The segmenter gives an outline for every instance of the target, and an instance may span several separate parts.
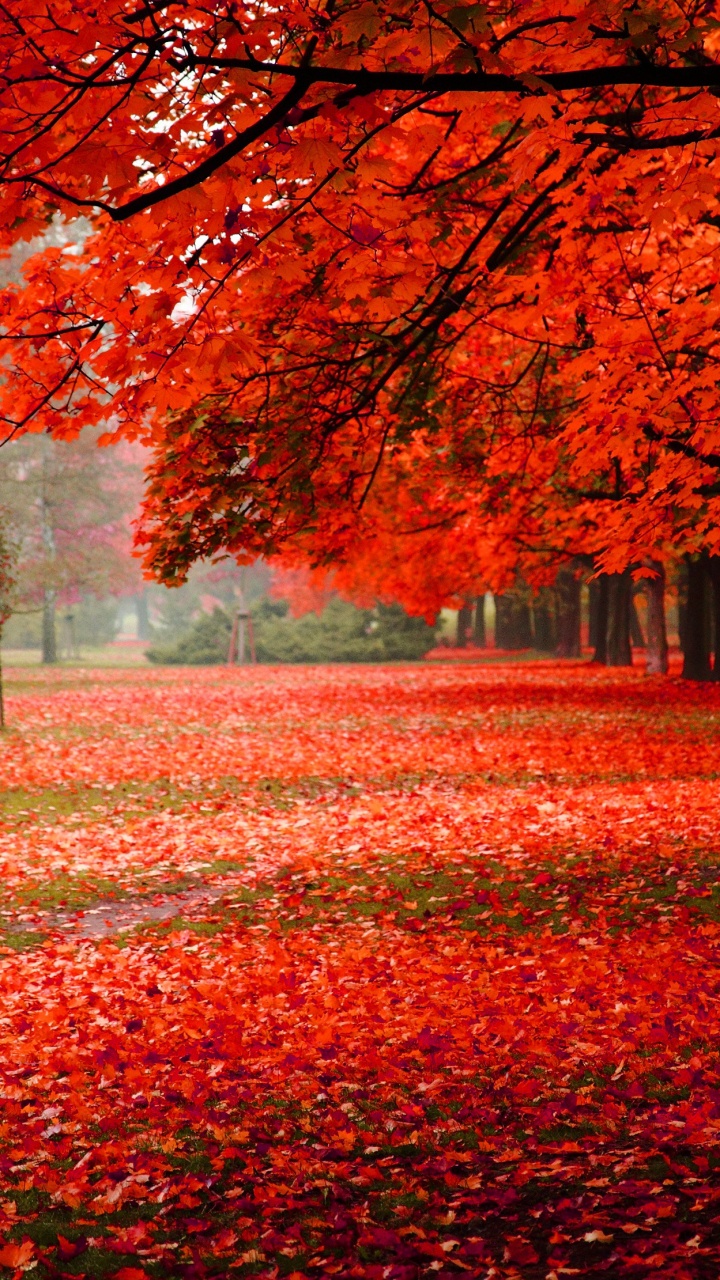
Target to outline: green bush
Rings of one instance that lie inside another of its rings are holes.
[[[420,659],[435,643],[435,631],[421,619],[409,617],[399,605],[379,605],[374,609],[360,609],[339,599],[331,600],[321,616],[310,613],[298,619],[289,616],[286,603],[265,598],[252,608],[256,655],[260,663],[289,663],[376,662]],[[174,644],[153,646],[147,653],[149,660],[156,663],[203,665],[226,662],[231,632],[231,618],[217,607],[212,615],[204,615],[196,621],[189,632]]]
[[[175,643],[157,644],[145,652],[149,661],[159,664],[211,665],[227,661],[231,632],[231,619],[222,609],[216,607],[212,614],[203,614],[192,626],[190,630]]]
[[[428,624],[423,619],[409,616],[399,604],[386,605],[378,604],[375,611],[378,622],[376,634],[382,641],[386,660],[419,660],[435,645],[437,637],[436,629]]]

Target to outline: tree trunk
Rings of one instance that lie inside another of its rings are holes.
[[[597,619],[600,589],[597,579],[592,579],[589,583],[589,608],[588,631],[588,640],[591,647],[595,649],[597,642]]]
[[[511,627],[511,605],[510,598],[503,594],[496,594],[494,598],[495,606],[495,648],[506,649],[511,647],[510,639]]]
[[[57,660],[57,647],[55,617],[55,591],[46,587],[43,598],[42,631],[42,664],[55,664]]]
[[[148,607],[147,592],[144,590],[136,595],[137,635],[138,640],[147,641],[151,639],[150,625]]]
[[[677,623],[678,639],[680,648],[683,653],[685,652],[685,646],[687,611],[687,572],[680,573],[677,585]]]
[[[457,616],[456,647],[463,648],[467,646],[469,635],[471,631],[472,621],[472,608],[469,603],[465,603],[458,611]]]
[[[683,630],[683,641],[684,661],[682,674],[684,678],[701,681],[711,680],[712,676],[710,665],[710,648],[707,580],[707,557],[702,554],[694,557],[687,556],[687,599]]]
[[[561,568],[556,576],[557,604],[557,631],[558,635],[557,656],[566,658],[579,657],[581,653],[581,584],[572,567],[568,565]]]
[[[647,567],[655,569],[657,577],[643,580],[647,604],[647,664],[646,669],[648,674],[668,674],[668,648],[664,601],[665,591],[665,571],[661,562],[654,560],[647,560]]]
[[[508,649],[523,649],[532,647],[533,641],[529,604],[517,593],[513,592],[495,597],[496,617],[495,644],[497,648]]]
[[[529,602],[524,600],[517,600],[515,614],[515,642],[514,646],[521,649],[532,648],[533,642],[531,615]]]
[[[42,458],[42,485],[40,502],[41,530],[46,562],[46,572],[53,567],[56,555],[56,547],[51,508],[47,497],[49,454],[53,442],[44,435]],[[55,610],[56,592],[53,587],[45,586],[43,594],[42,639],[42,664],[53,664],[57,663],[57,644],[55,620]]]
[[[633,646],[642,648],[646,647],[645,637],[643,635],[642,629],[636,608],[634,594],[631,589],[630,602],[630,613],[629,617],[630,629],[630,638]]]
[[[550,653],[555,651],[557,644],[557,634],[554,613],[555,593],[549,588],[541,588],[533,605],[534,646],[539,651]]]
[[[630,571],[626,571],[609,575],[609,616],[607,662],[608,666],[632,666],[632,655],[630,641],[630,610],[632,586]]]
[[[483,594],[476,597],[475,604],[474,623],[473,640],[476,647],[485,648],[487,643],[486,635],[485,616],[485,596]]]
[[[720,556],[714,555],[708,557],[708,571],[712,587],[712,637],[713,659],[713,680],[720,680]]]
[[[609,598],[609,575],[602,573],[590,583],[591,593],[590,607],[591,631],[591,642],[594,646],[593,662],[603,665],[607,665],[608,649]]]

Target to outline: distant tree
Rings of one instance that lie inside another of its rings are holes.
[[[72,442],[55,441],[47,435],[28,435],[0,450],[0,506],[4,510],[8,537],[16,552],[16,580],[13,609],[42,612],[42,659],[45,664],[57,662],[56,609],[59,603],[72,604],[83,594],[101,596],[125,594],[135,589],[140,576],[137,562],[131,557],[131,531],[129,519],[139,497],[139,469],[125,451],[97,449],[97,432],[87,432]]]
[[[12,612],[13,599],[15,586],[15,552],[11,542],[4,530],[0,526],[0,642],[4,626]],[[4,728],[5,722],[4,695],[2,666],[0,661],[0,728]]]

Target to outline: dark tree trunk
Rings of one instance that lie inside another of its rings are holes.
[[[708,556],[708,571],[712,587],[712,599],[711,604],[712,616],[713,679],[720,680],[720,556]]]
[[[609,575],[602,573],[591,582],[591,619],[592,637],[591,642],[594,647],[593,662],[606,666],[608,658],[608,637],[610,602],[610,586]]]
[[[469,635],[471,631],[472,621],[472,610],[471,605],[466,603],[458,610],[457,619],[456,644],[458,648],[463,648],[467,646]]]
[[[515,642],[514,646],[521,649],[532,648],[533,642],[530,602],[519,600],[516,605],[515,614]]]
[[[581,584],[572,566],[565,566],[559,570],[556,579],[557,605],[557,655],[564,658],[579,657],[581,653]]]
[[[708,600],[708,558],[704,553],[699,556],[686,557],[687,573],[687,599],[683,630],[683,643],[684,661],[682,674],[684,678],[701,681],[711,680],[712,676],[710,665],[710,636]]]
[[[677,588],[677,616],[678,638],[680,649],[684,654],[685,648],[685,643],[687,612],[687,591],[688,587],[686,566],[684,566],[684,571],[680,573]]]
[[[57,647],[55,617],[55,594],[54,590],[46,588],[44,592],[42,623],[42,664],[55,664],[57,660]]]
[[[550,653],[555,651],[557,644],[557,636],[554,605],[555,601],[555,592],[549,588],[541,588],[533,605],[534,647],[540,651]]]
[[[511,616],[511,601],[507,595],[495,594],[494,598],[495,608],[495,632],[494,637],[495,647],[501,649],[510,648]]]
[[[630,611],[632,587],[632,581],[629,569],[623,572],[609,575],[609,614],[607,660],[608,666],[632,666],[632,655],[630,641]]]
[[[636,647],[644,648],[646,644],[636,607],[634,595],[631,590],[630,603],[630,636],[632,645]]]
[[[497,648],[512,649],[532,648],[533,641],[531,623],[530,606],[519,594],[514,592],[495,597],[496,609],[496,622],[495,643]]]
[[[647,604],[647,664],[646,669],[648,674],[668,674],[668,646],[665,613],[665,571],[661,561],[647,560],[647,566],[655,570],[657,576],[643,581]]]
[[[476,597],[475,604],[473,640],[476,647],[482,648],[486,648],[485,603],[485,596],[483,594]]]
[[[138,640],[147,641],[151,639],[150,623],[149,618],[147,593],[144,589],[136,597],[137,633]]]

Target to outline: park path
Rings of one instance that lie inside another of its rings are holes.
[[[123,900],[97,901],[95,905],[72,912],[60,912],[46,919],[44,926],[49,929],[62,929],[69,937],[92,939],[127,932],[141,925],[165,921],[211,905],[232,894],[239,886],[234,877],[232,884],[198,886],[175,894],[156,894],[149,898],[135,898]]]

